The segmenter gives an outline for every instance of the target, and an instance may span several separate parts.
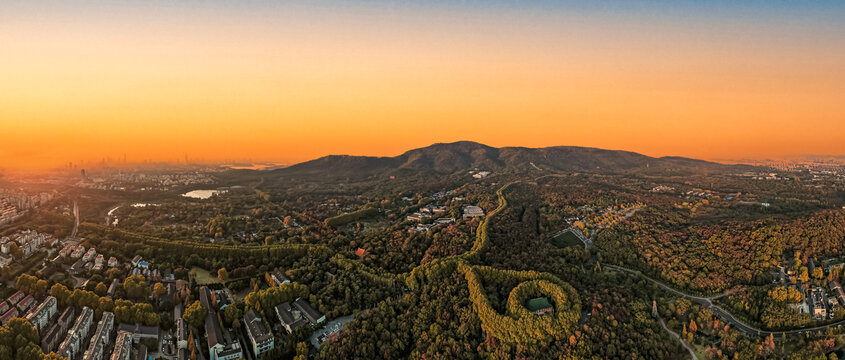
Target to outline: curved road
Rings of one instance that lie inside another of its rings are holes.
[[[686,298],[696,302],[708,308],[725,321],[744,333],[753,336],[767,336],[774,335],[775,338],[785,335],[798,335],[818,332],[833,327],[840,327],[845,325],[845,320],[825,325],[813,327],[782,331],[771,331],[763,330],[747,324],[737,319],[727,311],[719,306],[711,302],[728,294],[724,292],[708,296],[700,296],[686,293],[650,277],[638,271],[615,265],[607,265],[602,265],[604,268],[636,275],[654,283],[664,289],[680,297]]]

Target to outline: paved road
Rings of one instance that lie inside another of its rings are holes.
[[[74,227],[73,229],[70,237],[76,237],[77,234],[80,221],[79,216],[79,210],[78,205],[76,200],[74,200],[73,211],[73,212],[75,219]]]
[[[808,333],[815,333],[833,327],[841,327],[845,324],[845,320],[825,325],[813,327],[782,331],[771,331],[763,330],[747,324],[737,319],[727,311],[719,306],[711,302],[728,294],[724,292],[707,296],[702,296],[690,294],[676,289],[662,282],[645,275],[638,271],[619,266],[609,265],[603,265],[604,268],[616,271],[624,272],[641,277],[680,297],[689,299],[705,306],[722,319],[747,335],[752,336],[767,336],[774,335],[775,339],[779,339],[783,335],[791,336],[796,335],[802,335]]]

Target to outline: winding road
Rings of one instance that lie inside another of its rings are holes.
[[[706,296],[693,295],[676,289],[658,280],[652,278],[644,274],[639,271],[615,265],[601,265],[606,269],[627,273],[641,277],[653,283],[675,295],[689,299],[710,309],[715,314],[748,336],[756,336],[760,337],[773,335],[777,339],[783,335],[792,336],[818,332],[834,327],[841,327],[845,324],[845,320],[825,325],[813,327],[781,331],[771,331],[763,330],[747,324],[737,319],[727,311],[719,306],[712,303],[712,301],[725,296],[729,294],[724,292]]]

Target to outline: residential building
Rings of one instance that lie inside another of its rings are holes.
[[[109,343],[111,334],[114,324],[114,314],[110,312],[104,312],[93,335],[90,340],[90,344],[83,357],[83,360],[103,360],[104,349]]]
[[[0,301],[0,314],[3,314],[8,311],[10,307],[8,303],[4,300],[2,301]]]
[[[28,295],[25,297],[16,305],[22,314],[25,314],[30,307],[34,305],[36,301],[32,295]]]
[[[253,348],[253,353],[257,358],[261,354],[274,348],[274,337],[272,333],[265,325],[261,317],[256,313],[254,309],[249,309],[244,316],[243,320],[246,327],[246,331]]]
[[[52,296],[48,296],[35,310],[27,315],[27,320],[40,332],[46,327],[50,320],[57,312],[57,302],[56,298]]]
[[[10,306],[14,306],[26,296],[22,291],[17,291],[7,299],[7,303],[8,302]]]
[[[82,311],[73,326],[68,332],[64,340],[59,347],[58,354],[72,360],[78,359],[81,354],[80,349],[83,344],[93,322],[93,310],[88,307],[83,307]]]
[[[0,317],[0,322],[4,325],[8,323],[12,318],[17,317],[19,313],[17,307],[13,307],[10,309]]]
[[[463,219],[467,219],[484,216],[484,212],[483,209],[478,206],[472,205],[468,205],[463,208]]]
[[[56,350],[63,339],[66,333],[74,321],[75,311],[73,307],[67,307],[64,312],[60,315],[56,321],[41,338],[41,348],[44,353],[49,353]]]
[[[8,254],[0,254],[0,267],[3,267],[8,266],[12,264],[14,260],[12,256]]]
[[[86,252],[82,258],[85,262],[88,262],[94,260],[95,256],[97,255],[96,250],[96,249],[92,247]]]
[[[118,331],[114,349],[111,356],[110,360],[130,360],[132,353],[132,334],[128,332],[124,331]]]
[[[78,245],[73,251],[71,254],[71,258],[78,259],[82,257],[85,252],[86,248],[84,246],[80,245]]]
[[[119,284],[119,280],[117,279],[113,279],[113,280],[109,287],[107,291],[107,296],[111,299],[114,295]]]
[[[59,251],[59,255],[62,257],[68,257],[73,251],[75,247],[75,245],[71,244],[67,244]]]
[[[845,293],[842,288],[838,281],[833,281],[829,283],[831,290],[835,291],[839,299],[841,305],[845,307]]]

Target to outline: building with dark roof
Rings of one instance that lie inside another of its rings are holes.
[[[90,344],[83,357],[84,360],[102,360],[103,358],[105,346],[109,344],[110,338],[114,323],[114,314],[110,312],[104,312],[93,335],[90,340]]]
[[[80,349],[82,346],[93,322],[93,310],[88,307],[83,307],[83,309],[76,321],[59,347],[58,354],[67,358],[70,360],[76,360],[80,354]]]
[[[201,286],[198,290],[199,299],[203,307],[204,307],[210,311],[216,309],[212,305],[216,305],[215,301],[212,300],[211,290],[206,286]]]
[[[293,333],[296,328],[307,325],[316,325],[325,321],[325,316],[316,311],[303,299],[300,298],[293,302],[293,306],[287,302],[280,304],[275,307],[275,311],[281,323],[289,333]]]
[[[205,323],[205,328],[210,359],[208,360],[237,360],[243,356],[239,341],[232,341],[231,337],[227,330],[221,327],[218,321],[216,311],[210,310],[207,315]]]
[[[55,351],[63,339],[66,333],[74,321],[75,311],[74,307],[67,307],[63,313],[59,316],[55,322],[41,338],[41,348],[44,353],[49,353]]]
[[[541,297],[528,300],[526,304],[526,308],[530,311],[536,315],[541,315],[554,312],[554,308],[546,297]]]
[[[309,321],[304,317],[298,309],[292,308],[289,302],[285,302],[275,307],[275,311],[280,322],[289,333],[293,333],[299,327],[308,325]]]
[[[257,358],[261,354],[274,348],[274,337],[272,333],[265,325],[261,317],[256,313],[254,309],[249,309],[245,314],[243,319],[247,332],[248,337],[253,347],[253,353]]]
[[[312,308],[308,302],[301,298],[300,298],[293,302],[294,304],[313,325],[316,325],[325,321],[326,319],[324,315],[318,312]]]

